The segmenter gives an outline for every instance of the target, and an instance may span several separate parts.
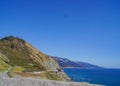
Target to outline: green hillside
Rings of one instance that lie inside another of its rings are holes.
[[[57,70],[61,70],[61,69],[56,61],[52,58],[46,55],[39,51],[28,43],[22,39],[21,39],[17,37],[16,37],[11,36],[7,37],[0,39],[0,71],[8,71],[11,66],[13,68],[9,71],[12,71],[12,73],[20,75],[24,77],[34,77],[47,79],[58,80],[69,80],[69,78],[67,77],[63,77],[62,78],[63,74],[58,74],[60,71]],[[37,74],[34,72],[38,72]]]

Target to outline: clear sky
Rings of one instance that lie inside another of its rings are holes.
[[[24,39],[30,43],[38,49],[47,54],[50,55],[68,58],[74,60],[87,62],[110,68],[120,68],[120,0],[0,0],[0,38],[4,37],[5,36],[12,35],[20,37]]]

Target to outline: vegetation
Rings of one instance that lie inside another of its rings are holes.
[[[10,37],[6,37],[2,39],[0,39],[0,71],[8,71],[7,73],[9,77],[13,77],[15,75],[13,74],[18,74],[25,77],[32,77],[43,78],[53,80],[65,80],[61,78],[56,72],[58,68],[60,68],[57,62],[52,58],[42,53],[23,40],[17,37],[9,36]],[[35,74],[33,73],[36,72],[41,72],[37,74]],[[13,69],[10,69],[11,68]]]
[[[40,66],[35,66],[36,64],[39,64],[38,63],[34,62],[34,60],[30,59],[30,55],[31,53],[28,49],[28,47],[26,47],[24,41],[20,39],[16,38],[14,38],[10,36],[10,37],[3,38],[0,42],[0,52],[1,52],[8,57],[10,61],[9,64],[14,65],[21,66],[27,69],[24,71],[34,71],[38,69],[43,70],[44,70],[44,67],[39,63],[40,64],[39,65]],[[30,65],[31,64],[32,64],[34,65]]]
[[[47,71],[40,73],[40,75],[39,76],[46,79],[53,80],[64,80],[53,71]]]
[[[4,72],[6,70],[11,66],[6,63],[0,58],[0,71]]]

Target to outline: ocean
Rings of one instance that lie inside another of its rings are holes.
[[[94,84],[101,84],[107,86],[120,86],[120,69],[76,69],[70,68],[72,69],[63,69],[72,80],[78,82],[88,82]]]

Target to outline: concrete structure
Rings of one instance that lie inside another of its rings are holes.
[[[101,86],[103,85],[98,85],[90,84],[85,82],[81,83],[83,82],[80,83],[74,82],[65,82],[59,81],[45,80],[38,79],[28,78],[21,78],[23,77],[15,78],[1,77],[0,78],[0,86]]]

